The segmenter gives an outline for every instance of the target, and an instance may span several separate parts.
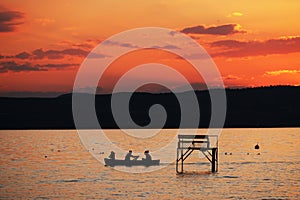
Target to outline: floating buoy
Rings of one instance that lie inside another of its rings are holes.
[[[229,154],[232,155],[232,153]]]
[[[249,153],[246,154],[249,155]]]
[[[257,149],[261,148],[260,147],[257,143],[254,148]]]
[[[225,152],[225,155],[227,155],[227,152]]]
[[[45,155],[45,158],[47,158],[47,155]]]

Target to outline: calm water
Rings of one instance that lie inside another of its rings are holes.
[[[72,198],[91,199],[110,199],[114,198],[127,199],[213,199],[217,198],[224,199],[300,199],[300,128],[285,128],[281,129],[224,129],[219,139],[219,172],[214,174],[209,173],[210,167],[209,162],[195,154],[190,158],[189,162],[198,164],[186,165],[187,174],[181,175],[175,175],[175,165],[170,165],[160,170],[148,173],[136,174],[121,172],[102,165],[83,147],[75,130],[52,130],[0,131],[1,166],[0,177],[0,199],[68,199]],[[113,138],[118,138],[118,131],[106,131]],[[175,130],[164,130],[166,139]],[[257,141],[261,145],[260,150],[253,150]]]

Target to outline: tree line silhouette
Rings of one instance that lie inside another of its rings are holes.
[[[300,86],[273,86],[267,87],[236,89],[226,89],[227,103],[227,112],[224,127],[300,127]],[[16,98],[0,97],[0,129],[75,129],[72,112],[72,94],[66,94],[53,98]],[[129,108],[132,119],[140,126],[145,126],[150,123],[149,112],[149,108],[154,104],[161,104],[165,109],[167,113],[167,119],[164,128],[178,128],[180,123],[180,107],[175,95],[172,93],[153,94],[149,93],[134,93],[131,98]],[[107,94],[105,95],[96,95],[95,100],[96,110],[99,122],[102,128],[112,129],[119,128],[115,122],[111,110],[111,95]],[[200,111],[200,117],[199,128],[205,128],[209,126],[211,111],[210,97],[208,91],[195,91],[196,95],[198,99]],[[89,125],[81,128],[96,128]],[[186,95],[186,91],[178,95]],[[80,94],[84,96],[89,94]],[[132,128],[130,127],[121,127],[124,128]]]

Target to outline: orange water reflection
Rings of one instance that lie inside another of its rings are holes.
[[[94,199],[107,198],[123,198],[172,199],[231,198],[244,198],[248,199],[259,198],[280,198],[297,199],[299,195],[299,181],[300,129],[224,129],[219,141],[220,155],[219,173],[213,174],[208,172],[210,168],[208,163],[196,154],[191,157],[189,162],[197,164],[186,165],[185,169],[190,171],[183,175],[175,175],[175,165],[170,165],[161,170],[150,173],[138,174],[131,174],[117,171],[104,166],[95,159],[91,155],[81,144],[75,130],[49,131],[0,131],[1,165],[0,186],[1,198],[17,199],[22,198],[26,199],[37,198],[53,199],[72,198]],[[257,141],[261,145],[260,150],[253,150]]]

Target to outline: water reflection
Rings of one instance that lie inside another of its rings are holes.
[[[247,199],[297,199],[299,195],[299,173],[300,163],[299,159],[300,129],[224,129],[219,141],[220,152],[219,157],[219,172],[215,174],[210,173],[209,163],[203,160],[197,155],[192,156],[189,161],[192,164],[185,166],[189,173],[181,175],[175,175],[175,165],[168,165],[162,169],[154,172],[137,174],[124,173],[102,165],[82,146],[76,132],[72,130],[54,131],[31,131],[0,131],[0,172],[0,188],[1,198],[16,199],[37,199],[41,198],[56,199],[77,198],[88,199],[101,199],[117,197],[131,199],[135,198],[160,199],[198,199],[204,197],[208,199],[220,198]],[[254,146],[258,140],[261,155],[257,155]],[[139,152],[138,147],[132,146],[134,152]],[[103,153],[107,158],[111,151]],[[233,155],[225,155],[224,152],[231,152]],[[117,134],[109,137],[117,138]],[[140,158],[145,157],[142,153]],[[111,133],[116,134],[116,130]],[[130,141],[133,145],[135,141]],[[119,157],[124,159],[124,155]]]

